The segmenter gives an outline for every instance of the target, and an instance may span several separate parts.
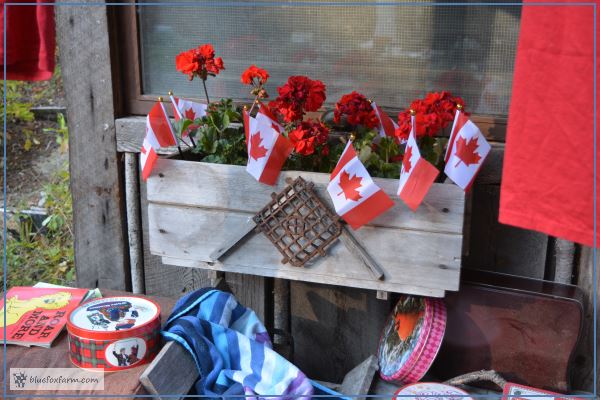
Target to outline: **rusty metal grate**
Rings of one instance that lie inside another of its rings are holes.
[[[329,209],[314,193],[312,182],[307,182],[299,177],[281,192],[272,194],[273,200],[268,204],[253,218],[258,227],[276,247],[284,257],[282,263],[289,263],[296,267],[302,267],[310,260],[317,255],[324,256],[326,247],[336,240],[343,230],[337,214],[332,213]]]

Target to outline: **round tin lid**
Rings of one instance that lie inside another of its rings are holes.
[[[406,397],[394,397],[394,400],[407,400],[423,398],[423,396],[431,397],[435,396],[435,400],[473,400],[468,393],[461,389],[452,386],[439,383],[427,382],[419,382],[402,387],[393,394],[396,396],[408,396]],[[457,396],[465,396],[463,397],[455,397]]]
[[[419,360],[432,344],[429,339],[436,319],[442,316],[435,312],[436,299],[430,299],[422,297],[408,296],[402,296],[394,308],[384,327],[379,344],[378,353],[380,372],[382,378],[389,381],[402,382],[406,376],[417,366]],[[442,342],[434,344],[438,347]]]
[[[160,314],[160,307],[152,301],[141,297],[125,296],[121,297],[113,297],[97,299],[86,303],[73,310],[70,314],[67,322],[69,331],[80,336],[84,335],[98,337],[98,338],[118,332],[120,336],[143,326],[157,320]]]

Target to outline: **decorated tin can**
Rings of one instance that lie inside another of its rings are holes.
[[[420,382],[405,386],[396,391],[393,400],[412,400],[434,398],[437,400],[474,400],[468,393],[461,389],[445,384],[430,382]]]
[[[140,297],[124,296],[97,299],[81,305],[68,315],[67,324],[70,360],[77,366],[83,368],[103,368],[107,370],[117,370],[130,368],[151,361],[158,352],[160,345],[160,306],[153,301]]]
[[[380,375],[384,380],[400,384],[406,384],[420,381],[432,364],[441,346],[446,324],[446,310],[443,301],[439,299],[409,296],[402,296],[386,322],[380,340],[378,352]]]

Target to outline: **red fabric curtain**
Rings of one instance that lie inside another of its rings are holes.
[[[600,179],[593,177],[593,126],[594,118],[593,99],[594,87],[593,74],[595,66],[593,58],[594,14],[592,6],[567,5],[563,6],[527,5],[538,2],[529,0],[523,7],[508,124],[501,191],[499,222],[538,231],[557,237],[592,246],[594,218],[593,214],[594,180],[600,188]]]
[[[3,63],[5,49],[6,57],[7,79],[33,81],[50,79],[53,73],[55,65],[55,34],[54,7],[51,1],[37,0],[38,5],[12,5],[6,6],[6,27],[4,25],[4,0],[0,9],[0,24],[3,33],[6,29],[7,44],[0,49],[0,63]],[[37,1],[12,0],[11,3],[20,2],[32,3]],[[4,79],[3,67],[1,73]]]

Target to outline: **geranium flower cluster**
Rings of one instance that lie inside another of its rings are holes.
[[[252,85],[253,87],[250,93],[258,98],[267,98],[268,96],[267,92],[265,91],[263,87],[266,83],[269,77],[269,73],[264,69],[258,67],[253,64],[242,73],[241,78],[241,82],[246,85]]]
[[[433,136],[443,129],[447,127],[449,123],[453,121],[457,106],[459,104],[464,107],[464,102],[462,98],[453,96],[450,92],[443,91],[428,93],[424,99],[418,99],[413,101],[408,109],[399,113],[398,118],[398,128],[395,132],[396,137],[402,141],[407,139],[410,133],[411,127],[411,121],[410,108],[416,112],[415,118],[416,122],[416,135],[418,139],[425,136]]]
[[[355,91],[344,95],[341,98],[336,104],[334,112],[334,123],[339,124],[343,116],[345,116],[348,123],[353,126],[361,125],[362,126],[371,129],[377,128],[379,125],[379,119],[369,100],[362,94]]]
[[[202,80],[206,80],[208,75],[213,76],[218,75],[221,70],[225,69],[223,61],[221,57],[215,57],[215,52],[213,46],[210,44],[205,44],[198,47],[182,52],[176,56],[176,69],[181,72],[188,75],[189,79],[192,80],[196,76],[200,77]]]
[[[316,111],[322,106],[326,98],[326,88],[322,81],[317,80],[313,80],[305,76],[290,76],[285,84],[278,88],[279,97],[269,103],[269,107],[274,114],[281,116],[286,123],[301,121],[306,113]]]
[[[317,149],[320,155],[325,155],[329,154],[329,148],[327,143],[329,132],[329,128],[320,121],[307,120],[299,123],[293,130],[289,132],[288,137],[293,145],[295,152],[301,155],[306,156],[314,154]]]

